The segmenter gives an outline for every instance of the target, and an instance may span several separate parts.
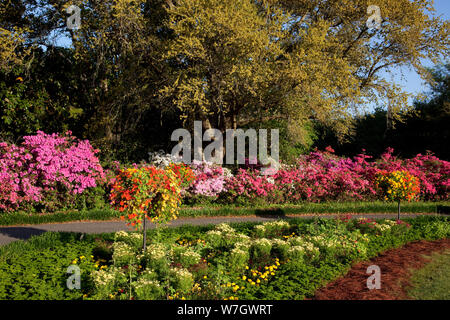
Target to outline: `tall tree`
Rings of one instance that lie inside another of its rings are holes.
[[[303,0],[287,1],[265,0],[258,1],[236,0],[177,0],[166,9],[169,15],[168,26],[176,35],[168,43],[166,58],[174,67],[167,84],[161,91],[162,96],[172,98],[173,103],[189,118],[203,119],[207,127],[211,125],[221,128],[239,126],[268,118],[287,120],[293,129],[312,119],[331,126],[340,138],[351,130],[352,116],[364,110],[364,103],[378,99],[386,99],[393,117],[406,108],[408,95],[397,86],[382,79],[379,75],[381,71],[404,65],[412,66],[423,75],[427,75],[419,60],[423,58],[437,59],[442,53],[448,53],[449,23],[436,18],[430,18],[425,10],[432,10],[432,1],[384,0],[375,1],[351,0]],[[374,4],[380,8],[381,24],[379,29],[367,27],[367,7]]]

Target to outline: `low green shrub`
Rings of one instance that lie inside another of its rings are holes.
[[[142,236],[136,233],[118,232],[114,234],[86,235],[80,240],[80,234],[48,233],[25,242],[19,242],[0,248],[0,299],[302,299],[313,296],[317,289],[343,274],[349,269],[352,263],[372,258],[389,249],[401,246],[412,241],[448,238],[450,234],[449,218],[428,216],[399,222],[392,220],[348,219],[292,219],[283,222],[226,224],[214,226],[189,226],[162,229],[157,238],[155,229],[148,232],[148,245],[146,251],[142,252]],[[66,289],[67,269],[73,263],[81,268],[81,290]]]
[[[80,235],[62,235],[55,233],[44,234],[39,241],[30,242],[34,245],[24,246],[16,245],[16,250],[7,251],[3,249],[0,253],[0,299],[31,299],[35,300],[64,299],[81,299],[84,291],[90,291],[92,287],[91,274],[95,269],[96,262],[92,253],[95,243],[91,241],[79,241]],[[68,290],[67,285],[67,279],[71,276],[67,272],[68,267],[74,264],[78,265],[81,271],[81,290]]]
[[[196,239],[189,235],[188,239],[181,236],[176,243],[168,241],[161,243],[151,242],[149,253],[140,254],[134,251],[137,260],[126,267],[115,262],[103,273],[117,275],[117,266],[137,271],[130,276],[128,284],[114,287],[115,291],[110,291],[109,296],[116,299],[122,297],[118,294],[124,291],[126,296],[138,299],[145,297],[157,297],[171,299],[303,299],[314,295],[315,290],[346,272],[354,262],[368,259],[388,249],[400,246],[408,242],[423,239],[437,239],[450,236],[449,222],[447,218],[426,217],[407,222],[388,220],[374,221],[370,219],[317,219],[310,221],[295,220],[290,222],[283,221],[267,222],[262,224],[234,226],[221,224],[205,233],[198,233]],[[99,298],[98,293],[105,289],[93,290],[92,298]],[[142,277],[150,272],[153,278],[145,282]],[[139,292],[135,287],[135,283],[139,283]]]

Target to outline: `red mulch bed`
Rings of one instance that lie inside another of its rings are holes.
[[[408,281],[411,275],[411,269],[418,269],[424,266],[430,260],[423,256],[429,255],[433,252],[441,252],[446,249],[450,248],[450,238],[436,241],[422,241],[410,243],[400,248],[389,250],[369,261],[355,264],[347,274],[317,291],[313,299],[318,300],[406,300],[411,298],[407,296],[405,288],[409,285]],[[380,267],[381,273],[381,288],[369,290],[367,287],[367,280],[371,274],[365,274],[369,265],[376,265]]]

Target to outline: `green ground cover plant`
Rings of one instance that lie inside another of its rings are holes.
[[[300,219],[276,220],[265,223],[248,223],[201,226],[186,226],[178,228],[162,228],[157,242],[155,230],[148,230],[148,242],[146,252],[142,252],[142,234],[119,232],[114,234],[86,235],[71,233],[47,233],[25,242],[20,241],[0,248],[0,299],[262,299],[301,299],[312,297],[317,289],[345,273],[353,262],[369,259],[388,249],[398,247],[409,242],[423,239],[432,240],[450,237],[450,225],[448,217],[420,217],[403,221],[387,220],[353,219],[343,217],[339,219]],[[81,266],[81,290],[70,291],[65,285],[68,275],[65,270],[72,264]]]

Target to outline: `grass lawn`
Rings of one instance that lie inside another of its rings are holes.
[[[436,253],[431,255],[431,261],[423,268],[414,271],[410,281],[412,287],[408,291],[408,295],[412,298],[420,300],[450,300],[450,250],[447,250],[442,253]]]
[[[274,215],[276,216],[302,214],[327,214],[372,213],[397,213],[397,204],[378,201],[371,202],[336,202],[292,204],[280,205],[256,206],[239,207],[231,205],[206,205],[199,207],[195,207],[183,206],[180,210],[179,217],[235,216],[264,215]],[[10,213],[5,213],[0,215],[0,226],[28,224],[56,223],[61,222],[91,220],[112,220],[120,218],[121,213],[111,209],[92,209],[94,210],[76,211],[65,211],[48,214],[30,214],[22,212]],[[415,202],[402,204],[402,213],[434,213],[450,208],[450,202]]]

